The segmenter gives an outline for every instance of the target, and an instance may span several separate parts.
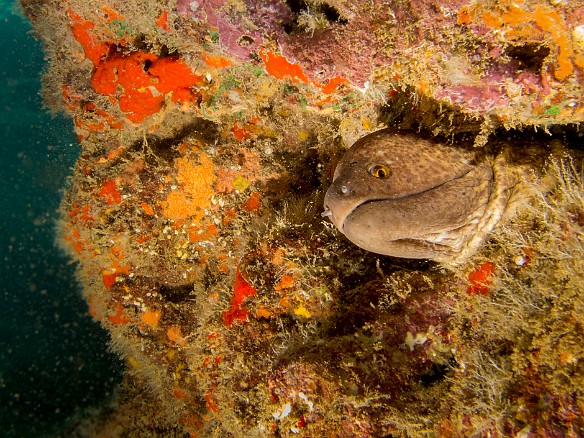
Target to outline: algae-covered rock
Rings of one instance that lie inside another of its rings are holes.
[[[72,115],[82,151],[62,204],[61,240],[76,261],[90,312],[111,334],[111,346],[127,361],[127,376],[116,408],[82,424],[79,429],[102,433],[173,436],[442,436],[555,434],[576,436],[582,432],[582,261],[583,192],[578,159],[582,114],[581,5],[569,2],[372,1],[115,1],[107,3],[21,0],[22,6],[45,45],[48,61],[44,92],[47,105]],[[352,245],[320,214],[336,163],[355,140],[389,125],[442,135],[441,141],[456,149],[463,143],[484,158],[492,145],[504,143],[525,164],[537,163],[537,172],[527,173],[516,216],[505,217],[485,244],[457,265],[378,256]],[[525,132],[502,130],[522,126]]]

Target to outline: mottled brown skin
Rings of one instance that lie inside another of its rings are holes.
[[[424,258],[447,262],[455,262],[474,252],[505,212],[514,183],[509,181],[503,157],[478,160],[475,152],[450,146],[436,139],[424,137],[415,132],[386,129],[364,136],[354,144],[337,165],[332,183],[325,196],[325,214],[346,237],[361,248],[380,254],[408,258]]]

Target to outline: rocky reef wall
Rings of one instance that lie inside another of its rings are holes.
[[[43,41],[48,59],[44,92],[47,105],[72,116],[82,151],[62,205],[61,241],[77,261],[90,313],[111,333],[111,345],[127,362],[127,378],[116,411],[79,427],[167,436],[428,436],[578,436],[584,427],[583,376],[583,192],[578,162],[568,152],[580,148],[584,113],[584,6],[575,1],[449,1],[241,0],[76,2],[21,0],[22,7]],[[467,138],[480,148],[496,133],[517,150],[534,143],[558,158],[548,160],[545,175],[533,180],[517,217],[499,228],[480,252],[459,266],[381,257],[355,247],[321,217],[323,198],[337,161],[355,140],[387,125],[419,129],[451,139]]]

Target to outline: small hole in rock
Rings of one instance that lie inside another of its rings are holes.
[[[329,24],[333,24],[337,23],[341,24],[345,24],[349,21],[342,16],[338,9],[333,5],[324,2],[314,3],[301,0],[286,0],[286,2],[294,16],[294,20],[295,21],[283,24],[284,29],[288,34],[299,29],[306,28],[306,23],[302,23],[303,19],[305,22],[307,18],[312,16],[317,22],[319,16],[324,18]]]
[[[544,62],[551,50],[547,47],[535,44],[525,44],[518,46],[511,46],[506,51],[507,55],[515,61],[518,65],[518,70],[528,70],[535,73],[541,73]]]

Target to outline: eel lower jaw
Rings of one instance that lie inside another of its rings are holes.
[[[345,216],[342,220],[343,221],[338,221],[339,225],[337,225],[333,218],[334,217],[331,210],[330,220],[337,226],[337,227],[341,233],[345,234],[345,225],[350,217],[352,216],[355,211],[361,207],[366,204],[376,202],[380,200],[378,199],[374,199],[370,200],[366,200],[360,203],[355,205]]]
[[[321,214],[321,218],[326,218],[333,223],[338,230],[344,233],[343,229],[346,220],[352,215],[355,210],[361,206],[365,202],[362,202],[356,205],[350,205],[349,209],[351,210],[347,211],[343,208],[339,208],[333,209],[326,204],[324,206],[325,210]],[[339,210],[345,214],[340,214]]]

